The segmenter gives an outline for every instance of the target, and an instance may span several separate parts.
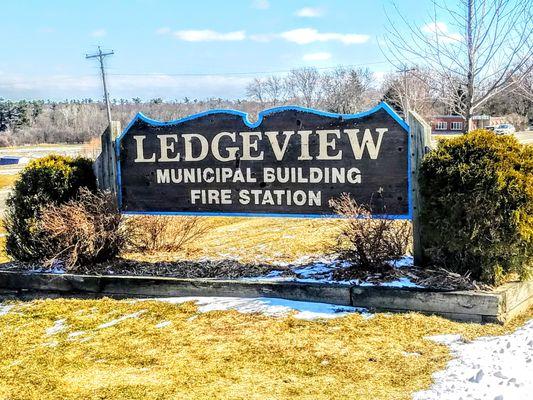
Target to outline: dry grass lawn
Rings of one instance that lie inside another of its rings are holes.
[[[6,189],[10,188],[14,184],[18,177],[18,175],[14,174],[0,174],[0,189]]]
[[[208,225],[208,231],[197,240],[187,244],[179,252],[146,254],[136,253],[126,254],[125,257],[144,261],[157,261],[181,259],[190,259],[195,260],[207,258],[214,259],[236,258],[243,262],[293,262],[303,257],[314,257],[323,255],[331,251],[331,246],[338,236],[341,220],[328,218],[305,219],[289,218],[244,218],[222,217],[200,217],[200,223]],[[170,217],[179,225],[182,217]]]
[[[412,393],[430,386],[432,373],[444,368],[450,357],[447,347],[425,339],[426,335],[459,333],[470,339],[483,335],[495,335],[509,332],[526,319],[533,317],[533,312],[507,326],[464,324],[452,322],[436,317],[425,317],[417,314],[389,315],[379,314],[368,320],[356,315],[325,321],[302,321],[291,317],[277,318],[228,311],[200,314],[192,303],[173,305],[154,301],[140,302],[109,300],[60,300],[16,302],[7,314],[0,316],[0,398],[16,400],[68,399],[329,399],[409,399]],[[135,313],[138,317],[125,319],[107,328],[100,325]],[[64,320],[65,329],[56,333],[48,331],[59,320]],[[170,320],[170,325],[160,328],[155,325]],[[405,353],[420,353],[416,357]]]
[[[124,257],[141,261],[170,261],[180,259],[196,260],[205,259],[217,260],[235,258],[242,262],[258,263],[283,262],[293,262],[304,257],[319,257],[331,251],[331,244],[335,242],[341,222],[337,219],[245,218],[217,217],[201,217],[202,223],[208,226],[208,231],[195,241],[186,244],[180,251],[174,252],[130,253],[124,254]],[[5,237],[0,237],[0,262],[5,262],[9,260],[5,253]],[[179,225],[181,217],[171,217]],[[4,228],[0,225],[0,231],[5,232]]]

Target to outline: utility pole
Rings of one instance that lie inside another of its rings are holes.
[[[92,54],[86,54],[86,59],[99,58],[102,79],[104,92],[104,97],[106,105],[107,111],[107,115],[109,126],[111,126],[111,114],[109,98],[106,82],[104,64],[104,57],[115,54],[112,50],[107,52],[102,52],[100,46],[98,46],[98,53]]]
[[[403,102],[404,120],[407,121],[409,110],[410,112],[410,103],[408,94],[407,81],[407,74],[415,70],[415,68],[406,68],[405,66],[401,69],[396,71],[403,74],[403,94],[404,100]]]

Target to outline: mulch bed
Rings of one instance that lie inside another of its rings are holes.
[[[387,282],[395,281],[401,278],[407,278],[412,282],[423,287],[441,290],[492,290],[489,285],[481,284],[465,276],[442,269],[422,269],[413,267],[389,268],[379,271],[364,271],[352,267],[347,263],[340,262],[334,263],[330,271],[318,272],[311,275],[298,273],[307,266],[311,266],[315,263],[310,263],[306,265],[286,266],[263,264],[242,263],[234,259],[197,261],[145,262],[126,259],[118,259],[114,261],[80,268],[68,273],[91,275],[117,275],[150,276],[185,278],[231,279],[264,277],[270,273],[275,273],[276,277],[287,278],[300,278],[313,279],[331,282],[343,282],[356,280],[377,285]],[[9,271],[42,272],[55,272],[37,264],[13,262],[0,265],[0,269]]]
[[[145,262],[126,259],[117,259],[116,261],[81,267],[67,273],[90,275],[121,275],[144,276],[153,276],[183,278],[198,278],[229,279],[248,278],[264,276],[273,271],[286,270],[287,276],[291,276],[291,271],[289,267],[282,267],[274,265],[241,263],[235,260],[222,260],[190,261],[184,260],[168,262]],[[0,266],[2,270],[33,272],[54,272],[54,269],[47,269],[38,264],[18,262],[10,262]]]
[[[361,281],[377,284],[394,281],[403,278],[407,278],[412,282],[422,287],[443,290],[491,290],[494,288],[489,285],[477,282],[468,276],[452,272],[442,268],[433,269],[429,268],[424,269],[415,267],[407,267],[395,268],[391,266],[378,272],[374,271],[366,271],[355,268],[341,268],[334,271],[333,278],[340,281],[352,280],[357,279]]]

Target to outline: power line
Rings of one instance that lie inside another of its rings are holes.
[[[107,75],[118,76],[181,76],[185,77],[190,76],[219,76],[242,75],[262,75],[283,73],[287,73],[297,68],[302,68],[300,67],[294,67],[296,68],[281,70],[262,71],[244,72],[245,71],[237,72],[194,73],[110,73]],[[372,65],[383,64],[388,64],[390,61],[385,60],[383,61],[379,61],[367,63],[355,64],[348,64],[332,66],[318,67],[312,67],[319,70],[323,70],[334,69],[338,67],[360,67]]]
[[[162,72],[152,73],[134,73],[120,72],[112,73],[107,72],[105,76],[119,76],[126,77],[130,76],[159,77],[163,76],[178,77],[211,76],[242,76],[265,75],[287,73],[295,69],[302,68],[300,67],[293,67],[295,68],[281,70],[259,71],[254,71],[248,72],[244,71],[240,71],[204,73],[166,73]],[[388,60],[379,61],[356,64],[339,64],[334,66],[312,67],[320,70],[328,70],[340,67],[346,68],[361,67],[382,64],[390,64]],[[90,78],[94,75],[69,75],[67,76],[55,76],[54,79],[58,79],[64,81],[74,80],[82,78]],[[42,79],[21,79],[14,83],[37,83],[42,81]],[[9,87],[13,86],[13,84],[0,83],[0,86]],[[98,53],[91,56],[91,58],[99,58],[99,53]],[[103,53],[103,56],[114,54],[113,51],[109,53]],[[114,68],[106,68],[106,71],[113,70],[117,70]],[[101,71],[101,65],[97,68]]]
[[[98,58],[100,63],[101,76],[102,78],[104,94],[105,104],[106,102],[107,115],[110,128],[111,126],[111,114],[110,105],[105,76],[104,62],[104,58],[107,56],[113,55],[114,53],[112,50],[104,53],[98,45],[98,53],[90,55],[88,54],[86,55],[86,59]]]
[[[287,73],[293,70],[302,67],[296,67],[289,69],[280,70],[260,71],[245,72],[245,71],[220,72],[206,73],[123,73],[119,72],[113,73],[105,73],[103,63],[103,57],[110,55],[114,55],[113,51],[102,53],[102,59],[100,60],[100,54],[101,50],[99,46],[99,52],[95,54],[86,56],[86,58],[98,58],[100,61],[100,65],[98,68],[101,73],[104,86],[106,86],[105,76],[132,77],[160,77],[165,76],[174,77],[231,76],[240,76],[267,75]],[[334,66],[312,67],[321,70],[331,70],[339,67],[348,68],[362,67],[366,66],[384,64],[391,64],[386,60],[356,64],[339,64]],[[0,81],[0,87],[12,87],[18,84],[27,84],[31,83],[36,84],[40,83],[43,79],[36,79],[30,80],[21,78],[11,83],[5,83]],[[69,81],[84,78],[91,78],[95,75],[70,75],[66,76],[55,76],[54,79],[64,81]],[[107,86],[104,89],[105,94],[104,98],[108,97]],[[107,71],[114,70],[113,68],[107,68]],[[412,61],[416,61],[415,57]],[[110,109],[109,114],[110,117]]]

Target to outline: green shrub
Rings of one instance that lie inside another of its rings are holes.
[[[420,182],[423,204],[421,212],[422,238],[428,262],[488,283],[497,284],[510,273],[518,273],[523,279],[530,274],[533,266],[533,147],[520,144],[514,137],[504,136],[500,137],[489,131],[477,130],[455,139],[441,141],[436,149],[427,155],[421,165]]]
[[[42,233],[37,227],[42,209],[52,205],[62,204],[74,198],[81,187],[85,187],[92,191],[96,190],[96,180],[92,168],[92,161],[85,158],[74,158],[55,155],[51,155],[30,162],[21,173],[6,203],[7,208],[4,220],[4,225],[7,231],[6,250],[7,254],[20,261],[37,261],[47,258],[49,250],[43,244]]]

